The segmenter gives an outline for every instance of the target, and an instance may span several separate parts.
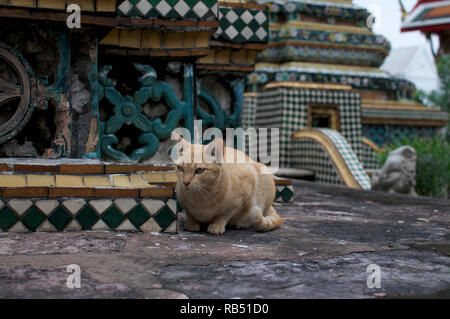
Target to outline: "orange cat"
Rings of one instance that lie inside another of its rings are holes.
[[[280,227],[283,220],[276,212],[272,206],[276,190],[274,178],[265,165],[253,161],[240,151],[224,147],[223,139],[216,139],[207,146],[192,144],[175,134],[180,142],[179,144],[181,157],[177,162],[176,168],[178,180],[176,187],[177,197],[188,216],[183,229],[190,231],[199,231],[202,223],[208,225],[207,232],[217,235],[224,233],[226,225],[237,228],[248,228],[253,226],[260,231],[269,231]],[[211,163],[201,158],[200,163],[194,163],[194,151],[205,151],[214,156],[215,160]],[[238,154],[246,159],[246,163],[240,163],[230,162],[226,160],[231,154],[235,159]]]

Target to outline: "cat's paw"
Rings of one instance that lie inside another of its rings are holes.
[[[222,225],[216,224],[212,223],[214,224],[210,224],[207,229],[207,232],[214,235],[219,235],[224,233],[225,231],[225,227]]]
[[[184,225],[184,230],[192,232],[199,232],[200,230],[200,224],[192,220],[187,220]]]

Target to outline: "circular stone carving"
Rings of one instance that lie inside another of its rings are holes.
[[[34,109],[34,101],[36,97],[36,82],[33,71],[28,63],[21,54],[14,49],[1,42],[0,43],[0,65],[4,74],[0,73],[0,144],[4,143],[17,135],[28,122]]]

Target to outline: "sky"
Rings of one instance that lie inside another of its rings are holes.
[[[382,34],[390,41],[393,48],[413,46],[427,43],[426,38],[418,31],[402,33],[400,32],[401,24],[401,9],[398,0],[353,0],[354,3],[369,10],[376,18],[376,22],[373,30],[377,34]],[[409,12],[413,8],[417,1],[418,0],[402,0],[405,9]]]
[[[376,18],[376,22],[373,28],[374,34],[380,34],[389,40],[393,49],[417,46],[423,47],[429,56],[429,62],[434,63],[434,61],[429,41],[420,31],[407,32],[403,33],[400,31],[402,23],[401,18],[402,15],[400,5],[398,0],[353,0],[353,2],[361,7],[367,8]],[[432,90],[438,89],[439,84],[437,71],[435,70],[426,75],[424,80],[423,74],[420,79],[412,78],[407,79],[415,83],[416,87],[428,92]],[[417,2],[417,0],[401,0],[407,12],[411,11]],[[439,46],[439,41],[437,37],[433,37],[433,43],[435,51]]]

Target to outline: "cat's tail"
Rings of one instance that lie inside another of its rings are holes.
[[[270,206],[264,214],[263,220],[261,224],[259,225],[258,230],[262,232],[265,232],[273,230],[278,228],[282,225],[283,221],[284,220],[280,217],[272,206]]]

